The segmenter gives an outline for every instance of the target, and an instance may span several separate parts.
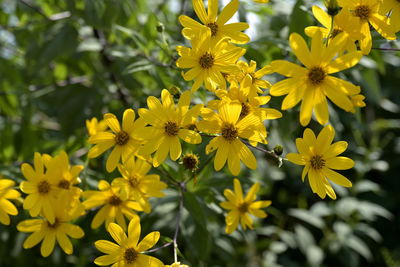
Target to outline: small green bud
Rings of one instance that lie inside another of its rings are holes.
[[[181,92],[180,88],[174,85],[173,85],[171,86],[170,86],[168,90],[170,93],[171,94],[174,96],[178,96],[178,97],[180,96],[182,92]]]
[[[156,27],[157,31],[160,33],[164,32],[165,28],[163,24],[160,22],[159,21]]]
[[[324,0],[324,3],[328,11],[328,14],[331,16],[335,16],[340,12],[341,8],[339,5],[337,0]]]
[[[283,151],[283,147],[280,145],[276,145],[273,150],[276,155],[278,156],[282,155]]]

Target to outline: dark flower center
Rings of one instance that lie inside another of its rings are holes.
[[[210,27],[211,33],[211,35],[212,37],[216,35],[218,31],[218,25],[215,23],[209,23],[206,25],[209,29]]]
[[[131,175],[131,177],[129,177],[129,181],[128,179],[129,185],[133,188],[134,188],[138,187],[139,183],[139,180],[137,176],[135,175]]]
[[[329,38],[333,39],[335,37],[339,34],[343,32],[344,31],[338,28],[335,28],[331,33],[329,37]]]
[[[58,183],[58,187],[64,189],[69,189],[70,185],[70,182],[68,180],[64,179],[62,180]]]
[[[230,142],[235,140],[238,136],[238,131],[236,127],[234,125],[230,124],[225,124],[222,129],[222,137],[226,139],[226,140]]]
[[[241,103],[242,107],[240,115],[240,119],[244,118],[246,116],[250,113],[251,109],[250,110],[250,105],[246,103],[242,103],[242,105]]]
[[[354,11],[354,15],[358,17],[363,20],[368,20],[368,17],[369,19],[371,13],[371,9],[366,5],[358,5]]]
[[[38,192],[41,194],[46,194],[50,192],[51,187],[49,183],[47,181],[43,180],[39,182],[37,188],[38,186]]]
[[[60,225],[60,223],[57,218],[56,218],[54,223],[50,223],[48,220],[47,223],[48,227],[54,229],[58,228]]]
[[[108,201],[111,206],[117,206],[121,205],[122,201],[118,196],[113,195],[113,196],[110,197]]]
[[[138,253],[134,250],[136,249],[131,248],[127,248],[125,251],[124,256],[124,258],[127,264],[131,264],[134,263],[138,256]]]
[[[315,170],[319,170],[323,168],[325,165],[325,159],[320,155],[317,155],[313,156],[310,160],[310,164],[312,169],[313,168]]]
[[[320,67],[312,67],[309,71],[308,76],[309,80],[313,85],[317,85],[321,84],[324,80],[326,76],[326,74],[324,70]]]
[[[197,155],[192,154],[188,154],[184,156],[182,160],[182,163],[185,169],[191,170],[195,170],[197,167],[199,163],[199,159]]]
[[[250,205],[246,202],[241,203],[238,208],[238,209],[240,213],[244,213],[248,212],[249,206]]]
[[[175,136],[177,135],[179,131],[179,127],[177,123],[169,121],[165,124],[164,129],[166,134],[170,136]]]
[[[200,66],[205,69],[207,69],[211,68],[214,64],[214,58],[210,53],[206,52],[205,54],[200,57],[199,62]]]
[[[128,141],[130,137],[129,138],[129,134],[124,131],[121,131],[116,134],[115,139],[116,144],[121,146],[126,144]]]

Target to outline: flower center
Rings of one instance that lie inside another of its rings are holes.
[[[114,195],[110,197],[108,201],[111,206],[119,206],[122,202],[122,200],[118,197]]]
[[[242,103],[242,105],[241,103],[242,107],[240,115],[240,119],[244,118],[246,116],[250,113],[250,105],[246,103]]]
[[[206,52],[205,54],[200,57],[199,62],[200,66],[205,69],[207,69],[211,68],[214,64],[214,58],[210,53]]]
[[[246,202],[244,202],[240,204],[238,208],[238,209],[240,213],[244,213],[248,212],[249,204]]]
[[[48,227],[54,229],[58,228],[60,225],[60,223],[57,218],[56,218],[54,223],[52,225],[48,220],[47,223]]]
[[[185,126],[185,128],[189,130],[196,131],[197,131],[197,127],[195,123],[192,123]]]
[[[70,182],[68,180],[64,179],[62,180],[58,183],[58,187],[64,189],[69,189],[70,185]]]
[[[169,121],[165,124],[164,128],[165,132],[168,136],[175,136],[177,135],[179,131],[179,127],[177,123]]]
[[[182,160],[182,163],[185,169],[192,170],[196,170],[199,163],[199,159],[197,155],[193,154],[188,154],[184,156]]]
[[[130,176],[128,181],[131,187],[133,188],[137,188],[139,184],[139,180],[137,176],[133,174],[131,177]]]
[[[130,137],[129,138],[129,134],[124,131],[121,131],[116,134],[115,139],[116,144],[121,146],[126,144],[128,141]]]
[[[339,34],[343,32],[344,31],[338,28],[335,28],[331,33],[329,37],[329,38],[333,39],[335,37]]]
[[[226,140],[230,142],[235,140],[238,136],[238,132],[236,127],[234,125],[230,124],[225,124],[222,128],[222,137],[226,139]]]
[[[326,76],[326,74],[324,70],[320,67],[313,67],[309,70],[308,77],[309,81],[314,85],[318,85],[322,83],[324,80]]]
[[[363,20],[368,20],[369,16],[370,18],[371,9],[366,5],[358,5],[354,11],[354,15],[358,17]]]
[[[37,188],[38,186],[38,192],[41,194],[45,194],[49,193],[50,189],[51,188],[49,183],[46,181],[44,180],[39,182]]]
[[[310,163],[311,167],[315,170],[319,170],[323,168],[325,165],[325,159],[320,155],[316,155],[314,156],[310,159]]]
[[[125,251],[124,256],[124,258],[127,264],[131,264],[134,263],[138,256],[138,253],[134,250],[136,249],[131,248],[127,248]]]
[[[212,37],[216,35],[218,31],[218,25],[215,23],[209,23],[206,25],[209,29],[210,27],[211,33],[211,35]]]

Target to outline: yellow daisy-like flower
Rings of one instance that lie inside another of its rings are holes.
[[[104,132],[108,127],[105,121],[103,120],[98,121],[95,117],[89,120],[86,120],[86,125],[89,136],[93,136],[94,135],[98,132]]]
[[[304,131],[303,138],[296,138],[296,145],[299,153],[288,153],[286,157],[290,161],[295,164],[305,166],[302,173],[302,180],[304,181],[305,176],[308,174],[309,183],[313,192],[318,194],[323,199],[327,194],[331,199],[336,199],[336,195],[328,180],[345,187],[351,187],[352,183],[344,176],[332,170],[344,170],[352,168],[354,165],[354,161],[350,158],[338,156],[346,150],[348,145],[346,141],[341,141],[331,144],[334,138],[335,132],[332,126],[328,125],[316,137],[311,129],[308,128]]]
[[[226,233],[230,234],[238,228],[239,221],[244,230],[248,228],[253,229],[253,222],[249,214],[253,215],[259,218],[264,218],[268,215],[263,211],[261,209],[269,206],[272,202],[270,201],[255,201],[257,192],[259,191],[260,185],[259,183],[254,183],[244,199],[242,188],[239,180],[236,177],[234,180],[234,192],[229,189],[224,189],[224,195],[228,201],[221,202],[220,205],[222,208],[229,210],[229,212],[225,219],[226,223]]]
[[[70,166],[68,156],[65,151],[61,151],[60,154],[53,158],[47,155],[48,158],[46,164],[45,164],[47,168],[46,172],[46,176],[51,177],[51,181],[55,186],[58,189],[55,195],[57,202],[58,207],[62,206],[67,207],[68,204],[71,208],[80,203],[79,199],[82,191],[81,189],[75,186],[81,182],[78,176],[84,167],[82,165],[78,165]]]
[[[389,20],[385,16],[380,14],[379,12],[382,1],[380,0],[339,0],[339,5],[350,10],[352,16],[356,18],[357,20],[355,24],[352,24],[352,27],[359,30],[365,37],[360,41],[360,47],[364,54],[369,54],[372,47],[372,38],[370,30],[370,24],[381,35],[385,38],[389,40],[395,40],[396,38],[395,32],[389,23]]]
[[[106,165],[107,172],[112,172],[117,166],[121,158],[123,162],[136,153],[142,143],[135,134],[135,133],[139,128],[144,126],[144,123],[139,119],[135,121],[135,112],[131,109],[126,109],[123,115],[122,125],[122,129],[119,122],[115,115],[108,113],[104,115],[104,120],[111,131],[106,131],[98,132],[87,140],[91,144],[96,144],[89,150],[88,157],[91,158],[96,158],[110,148],[114,147],[107,160]]]
[[[322,125],[327,123],[329,119],[328,104],[326,98],[327,97],[336,105],[348,112],[354,108],[349,96],[360,93],[360,87],[356,86],[351,83],[329,75],[349,68],[357,64],[362,57],[362,53],[358,51],[348,53],[344,55],[334,58],[337,54],[341,52],[346,40],[345,35],[340,35],[332,39],[327,47],[323,42],[321,33],[318,33],[312,38],[311,51],[309,50],[305,41],[299,34],[295,33],[290,35],[290,45],[297,58],[303,63],[305,67],[301,67],[295,64],[282,60],[273,61],[271,65],[275,72],[290,77],[273,85],[270,90],[271,95],[276,96],[287,95],[283,101],[282,106],[282,110],[287,110],[292,108],[302,101],[300,112],[300,122],[302,126],[308,125],[314,110],[317,121]]]
[[[261,69],[256,71],[257,64],[255,61],[251,60],[249,64],[243,61],[238,61],[236,65],[240,68],[240,72],[227,76],[227,79],[230,83],[230,88],[235,88],[239,87],[239,84],[242,83],[246,76],[250,74],[251,80],[251,86],[248,95],[249,98],[257,97],[258,95],[263,93],[263,89],[272,87],[268,81],[261,79],[264,76],[268,74],[273,73],[273,71],[270,66],[266,66]]]
[[[351,15],[350,11],[347,9],[343,9],[334,17],[333,26],[332,30],[332,18],[318,6],[313,6],[312,11],[314,16],[324,27],[311,26],[306,28],[305,32],[308,36],[312,37],[318,32],[322,33],[323,38],[329,38],[329,40],[341,34],[345,35],[346,41],[343,52],[348,51],[352,52],[357,50],[357,47],[355,43],[358,40],[362,40],[363,36],[358,29],[353,26],[357,23],[357,18]]]
[[[95,242],[95,245],[98,250],[106,254],[95,259],[94,263],[101,266],[105,266],[109,265],[121,267],[163,267],[164,265],[161,261],[154,257],[149,256],[142,253],[155,245],[158,241],[160,237],[160,233],[156,231],[151,233],[144,237],[142,241],[138,242],[140,237],[141,229],[139,217],[134,217],[130,222],[128,228],[128,237],[119,225],[112,223],[108,226],[107,230],[110,234],[117,244],[106,240],[100,240]]]
[[[81,210],[76,210],[72,213],[68,213],[63,209],[57,209],[56,214],[55,221],[51,223],[51,222],[45,219],[31,219],[20,222],[17,226],[18,231],[23,232],[34,232],[23,242],[23,247],[28,250],[42,241],[40,252],[43,257],[49,256],[53,251],[56,241],[66,254],[73,254],[73,247],[69,237],[79,239],[84,236],[83,230],[78,226],[69,222],[76,218],[81,214]]]
[[[18,211],[14,204],[10,201],[8,200],[13,199],[17,199],[20,197],[20,193],[11,187],[15,186],[15,182],[9,179],[1,179],[2,177],[0,176],[0,223],[7,225],[11,224],[10,223],[10,219],[9,215],[17,215]]]
[[[154,152],[153,165],[155,167],[159,166],[166,158],[169,153],[171,159],[176,160],[180,157],[182,150],[180,140],[184,141],[191,144],[197,144],[201,143],[201,136],[196,132],[187,128],[192,122],[199,114],[202,107],[201,103],[190,109],[190,92],[187,91],[182,94],[176,106],[172,96],[165,88],[161,94],[162,104],[158,99],[153,96],[148,97],[147,102],[149,109],[140,108],[138,112],[141,118],[146,123],[151,125],[141,129],[140,134],[144,139],[148,141],[141,149],[139,153],[144,155],[148,155]]]
[[[140,205],[136,202],[128,198],[128,194],[119,187],[117,186],[111,186],[106,180],[101,180],[98,185],[98,189],[101,191],[95,191],[91,190],[83,192],[83,197],[87,199],[82,203],[86,209],[91,209],[97,207],[102,206],[95,216],[92,221],[91,226],[94,229],[98,228],[104,221],[107,228],[109,224],[116,221],[123,229],[126,229],[126,222],[124,216],[130,220],[135,217],[138,217],[134,210],[139,211],[143,211]]]
[[[22,173],[27,180],[20,183],[20,189],[25,193],[29,195],[24,199],[23,208],[29,210],[30,216],[35,217],[41,214],[51,223],[55,223],[55,201],[57,193],[57,189],[53,179],[54,177],[45,174],[45,169],[42,155],[36,152],[34,155],[34,170],[32,166],[26,163],[22,164],[21,169]]]
[[[121,178],[117,178],[112,181],[112,185],[115,185],[121,187],[121,189],[127,191],[128,197],[138,202],[142,209],[148,214],[151,210],[151,206],[147,199],[150,197],[162,197],[166,195],[160,191],[164,189],[168,186],[165,183],[160,181],[159,175],[153,174],[147,174],[152,166],[144,160],[131,158],[126,162],[122,165],[118,166],[119,171],[123,177]]]
[[[209,0],[208,3],[208,14],[207,14],[202,0],[192,0],[194,10],[200,20],[203,24],[200,23],[187,16],[182,15],[178,18],[184,28],[182,31],[183,36],[190,40],[194,38],[207,27],[210,29],[212,41],[217,42],[223,38],[228,37],[232,43],[243,44],[248,43],[250,40],[249,36],[242,32],[250,26],[246,23],[240,22],[236,23],[226,24],[229,19],[236,13],[239,7],[239,0],[232,0],[222,11],[218,16],[218,0]]]
[[[222,73],[234,73],[239,71],[239,68],[235,64],[239,58],[247,51],[242,48],[236,47],[228,43],[227,39],[222,39],[215,43],[211,41],[211,34],[210,30],[200,32],[198,37],[192,40],[192,44],[193,48],[189,48],[181,46],[176,47],[178,53],[181,57],[176,62],[177,67],[185,69],[190,68],[186,73],[182,73],[183,78],[187,81],[195,80],[190,91],[195,92],[204,83],[207,90],[215,91],[217,87],[222,89],[226,89],[226,81]]]
[[[198,129],[204,133],[213,134],[218,134],[218,136],[214,137],[206,147],[206,155],[216,150],[217,150],[214,161],[214,167],[216,171],[221,170],[227,161],[230,172],[234,175],[238,175],[240,171],[240,164],[241,160],[247,167],[254,170],[257,166],[257,162],[255,157],[248,147],[239,139],[242,138],[248,139],[251,142],[264,142],[263,136],[259,136],[260,128],[259,117],[249,115],[240,120],[240,116],[242,109],[242,105],[236,101],[225,101],[219,105],[217,114],[212,109],[204,108],[202,111],[203,120],[198,123]]]
[[[165,267],[190,267],[188,265],[182,264],[180,262],[176,262],[170,265],[165,265]]]
[[[392,27],[392,31],[396,32],[400,31],[400,1],[396,0],[384,0],[381,5],[380,12],[383,15],[387,15],[390,11],[390,24]]]

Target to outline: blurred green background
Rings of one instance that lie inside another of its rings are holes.
[[[180,13],[195,17],[189,0],[1,0],[0,5],[0,175],[19,181],[23,179],[19,169],[22,162],[32,162],[34,152],[54,154],[61,150],[66,150],[74,164],[84,164],[86,168],[81,176],[83,189],[95,188],[98,179],[112,180],[118,173],[107,174],[103,157],[87,162],[86,155],[88,147],[85,120],[94,117],[101,118],[104,112],[113,112],[120,118],[124,109],[146,107],[146,98],[150,95],[159,96],[162,89],[175,85],[186,91],[191,85],[183,80],[174,63],[177,57],[175,46],[187,43],[180,34],[181,27],[177,19]],[[193,267],[208,266],[313,266],[400,266],[400,115],[400,52],[373,50],[358,66],[338,75],[361,86],[368,106],[352,114],[330,106],[331,122],[336,131],[336,139],[349,141],[349,148],[344,155],[356,160],[356,168],[341,172],[354,183],[349,190],[335,186],[338,200],[320,200],[300,178],[301,168],[287,162],[279,169],[274,162],[258,153],[259,168],[255,171],[243,170],[239,176],[246,191],[256,180],[262,184],[261,198],[272,200],[272,206],[265,209],[270,216],[257,222],[255,231],[237,231],[231,236],[224,234],[224,212],[217,204],[224,199],[222,193],[225,188],[232,188],[233,178],[228,172],[215,173],[210,163],[199,173],[196,184],[190,183],[184,199],[185,205],[178,242],[183,262]],[[296,60],[290,53],[287,40],[291,32],[303,33],[304,27],[317,24],[311,14],[311,6],[321,2],[311,1],[273,1],[269,5],[255,4],[250,0],[242,0],[237,19],[249,22],[252,40],[247,46],[246,60],[256,60],[259,66],[264,66],[274,59]],[[10,226],[0,225],[0,266],[94,266],[93,259],[102,254],[94,248],[93,241],[100,239],[111,239],[103,226],[96,230],[89,229],[94,211],[76,221],[87,233],[83,239],[74,241],[74,254],[68,257],[58,248],[46,260],[40,256],[40,245],[25,251],[21,245],[27,234],[17,233],[16,224],[29,216],[18,203],[20,214],[14,217]],[[167,197],[153,201],[154,212],[142,216],[142,234],[157,230],[163,235],[158,247],[173,237],[178,199],[176,189],[167,189]],[[284,113],[282,119],[267,123],[270,150],[277,144],[282,144],[286,152],[295,152],[294,139],[302,136],[303,128],[298,124],[298,107]],[[167,265],[173,261],[172,247],[152,253]],[[400,47],[400,41],[389,42],[375,35],[373,47]],[[165,167],[179,179],[185,176],[178,163],[168,162]],[[202,146],[187,147],[187,151],[198,153],[203,164],[208,158],[204,153],[204,145],[209,142],[205,138]],[[202,89],[195,97],[194,102],[202,103],[211,96]],[[279,108],[283,98],[274,97],[268,106]],[[318,132],[323,128],[313,121],[309,127]],[[265,78],[274,83],[282,77],[271,75]]]

